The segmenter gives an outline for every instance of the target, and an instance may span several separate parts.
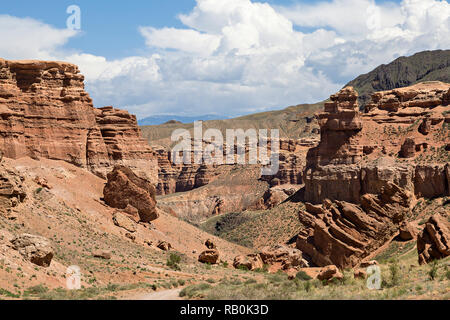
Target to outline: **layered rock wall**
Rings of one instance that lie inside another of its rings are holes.
[[[426,82],[411,87],[375,93],[371,104],[367,105],[365,113],[360,113],[357,103],[357,94],[351,86],[330,97],[332,101],[326,104],[324,112],[318,115],[321,132],[321,139],[318,146],[309,150],[304,175],[306,202],[319,203],[326,199],[347,201],[359,204],[361,195],[368,193],[379,194],[386,182],[391,182],[413,192],[418,197],[432,198],[446,195],[450,192],[448,177],[450,156],[446,146],[449,140],[449,129],[446,120],[449,114],[448,97],[450,85],[438,82]]]
[[[63,62],[41,61],[9,61],[0,59],[0,148],[6,157],[15,159],[28,156],[35,159],[42,157],[57,160],[62,160],[87,169],[104,178],[109,170],[116,164],[122,164],[141,172],[155,183],[157,178],[157,163],[151,149],[141,137],[136,118],[126,112],[109,107],[95,110],[92,100],[84,89],[84,79],[76,65]]]

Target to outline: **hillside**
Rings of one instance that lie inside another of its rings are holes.
[[[435,51],[426,51],[417,53],[409,57],[401,57],[386,65],[381,65],[369,73],[361,75],[347,84],[346,86],[353,86],[359,94],[361,104],[367,103],[370,99],[371,92],[382,91],[408,86],[425,81],[435,81],[450,82],[450,50],[437,50]]]
[[[156,115],[147,117],[138,121],[139,126],[157,125],[176,122],[181,123],[191,123],[198,120],[204,120],[202,121],[211,120],[222,118],[220,116],[214,115],[208,115],[190,116],[168,115]]]
[[[315,113],[323,108],[324,102],[320,102],[315,104],[303,104],[292,106],[282,110],[272,111],[253,114],[240,117],[234,119],[205,121],[203,124],[203,129],[215,128],[221,130],[225,136],[225,129],[248,129],[252,128],[257,129],[265,129],[269,128],[276,129],[280,129],[280,138],[298,139],[298,138],[310,136],[312,130],[316,127],[313,122],[307,127],[308,121],[312,120]],[[171,135],[174,130],[181,128],[189,130],[193,132],[193,124],[169,123],[155,126],[141,126],[142,133],[143,137],[149,141],[150,145],[158,145],[169,148],[172,144],[171,139]]]

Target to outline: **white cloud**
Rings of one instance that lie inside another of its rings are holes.
[[[143,26],[136,31],[141,34],[150,54],[111,60],[85,52],[66,52],[63,45],[75,35],[72,31],[57,29],[35,20],[0,16],[0,36],[9,40],[0,42],[0,55],[9,58],[30,58],[67,60],[79,64],[87,79],[87,87],[98,106],[111,104],[127,108],[141,117],[157,114],[216,114],[233,115],[301,103],[318,101],[327,97],[359,74],[367,72],[382,63],[388,63],[399,56],[412,54],[418,51],[450,48],[450,4],[445,0],[405,0],[401,3],[377,2],[370,0],[331,0],[312,3],[299,3],[293,6],[283,7],[245,0],[199,0],[190,13],[178,16],[184,28],[158,28]],[[12,26],[12,32],[5,31],[5,26]]]
[[[152,27],[141,27],[139,29],[141,33],[146,39],[146,44],[151,47],[156,47],[164,49],[174,49],[199,54],[212,54],[217,48],[220,42],[220,38],[214,35],[205,34],[189,29],[178,29],[170,28],[156,29]]]
[[[7,59],[27,59],[31,58],[40,59],[54,59],[58,54],[59,49],[72,37],[76,35],[76,32],[68,29],[58,29],[36,20],[29,18],[19,18],[7,15],[0,15],[0,56]]]

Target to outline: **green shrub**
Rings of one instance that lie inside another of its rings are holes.
[[[296,278],[303,281],[307,281],[312,280],[312,276],[311,278],[307,273],[303,271],[299,271],[296,275]]]
[[[312,288],[312,282],[308,281],[307,280],[304,284],[304,288],[306,292],[310,292],[310,291]]]
[[[20,294],[15,294],[5,289],[1,288],[0,289],[0,295],[1,295],[11,298],[20,298]]]
[[[194,297],[197,297],[202,294],[201,293],[202,291],[207,290],[211,288],[211,285],[207,283],[201,283],[203,284],[192,285],[184,288],[179,294],[180,297],[187,297],[190,299]]]
[[[29,294],[33,295],[42,294],[47,292],[50,290],[47,287],[41,284],[28,288],[25,292],[25,294]]]
[[[438,268],[438,262],[439,261],[435,260],[431,263],[430,267],[430,271],[429,269],[428,273],[430,280],[435,280],[436,276],[437,278]]]
[[[178,255],[174,253],[171,253],[167,261],[167,266],[168,266],[172,269],[177,271],[181,270],[179,264],[181,261],[181,257]]]
[[[390,274],[390,286],[396,286],[400,284],[401,280],[401,272],[400,267],[397,260],[395,260],[390,264],[389,268]]]

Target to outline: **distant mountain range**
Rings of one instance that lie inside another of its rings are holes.
[[[353,86],[359,93],[361,106],[370,101],[370,96],[373,92],[380,91],[391,90],[396,88],[409,86],[424,81],[440,81],[450,83],[450,50],[438,50],[434,51],[426,51],[415,54],[409,57],[401,57],[386,65],[381,65],[369,73],[361,75],[345,86]]]
[[[191,123],[195,121],[199,121],[201,120],[205,121],[212,120],[221,120],[225,118],[223,116],[213,115],[186,116],[166,115],[154,115],[156,116],[151,116],[137,121],[140,126],[157,125],[175,123]]]

